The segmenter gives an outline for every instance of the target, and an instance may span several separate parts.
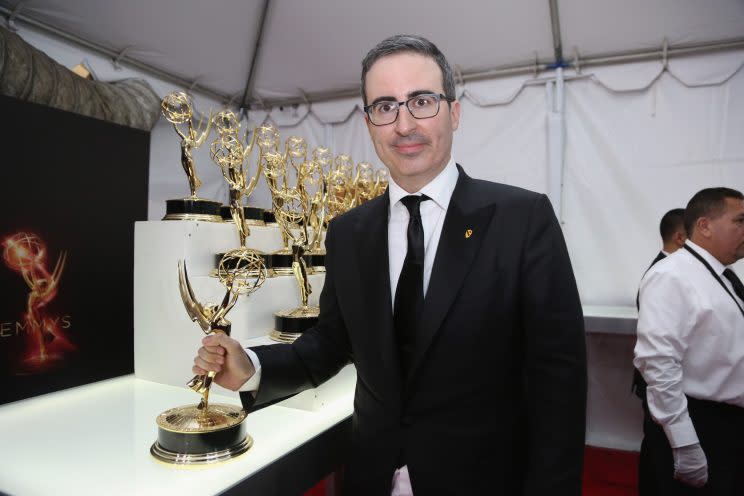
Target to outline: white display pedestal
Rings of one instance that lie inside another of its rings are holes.
[[[193,375],[191,369],[196,352],[204,335],[199,326],[189,319],[179,293],[177,264],[179,260],[185,260],[189,278],[198,301],[205,303],[220,303],[226,290],[211,273],[215,267],[215,255],[237,247],[237,232],[232,223],[165,221],[148,221],[135,224],[134,297],[134,337],[135,373],[136,378],[177,386],[184,386]],[[241,296],[226,318],[232,323],[232,336],[245,346],[275,343],[267,339],[256,341],[251,340],[264,337],[274,328],[274,311],[296,307],[301,303],[296,278],[285,275],[268,278],[260,288],[249,297]],[[247,240],[247,246],[266,253],[274,252],[282,248],[282,239],[278,227],[251,226],[251,233]],[[317,306],[324,279],[324,273],[309,275],[313,290],[309,303]],[[215,385],[215,393],[226,394],[230,393]]]
[[[586,333],[614,334],[631,336],[635,336],[638,313],[636,308],[631,306],[583,306],[583,310]]]
[[[636,339],[637,309],[632,306],[583,306],[585,324],[588,367],[588,377],[587,432],[586,441],[589,445],[615,449],[634,451],[639,449],[642,437],[642,414],[641,401],[630,391],[633,374],[633,350]]]

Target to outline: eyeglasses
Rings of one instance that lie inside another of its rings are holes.
[[[425,119],[434,117],[438,115],[441,99],[450,102],[454,102],[455,98],[449,98],[443,94],[426,93],[414,96],[405,101],[398,102],[392,101],[380,101],[364,107],[364,111],[368,116],[371,123],[376,126],[381,126],[390,124],[396,121],[401,106],[404,104],[412,116],[417,119]]]

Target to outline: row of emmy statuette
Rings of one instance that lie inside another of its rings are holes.
[[[274,313],[274,328],[269,335],[273,340],[289,343],[317,322],[319,308],[308,306],[308,299],[312,289],[307,277],[309,273],[324,272],[324,252],[322,240],[330,220],[352,208],[383,193],[388,185],[387,169],[375,170],[369,163],[360,163],[355,167],[350,155],[340,154],[334,158],[328,148],[316,147],[309,156],[306,140],[295,136],[287,137],[282,150],[280,136],[273,126],[265,124],[243,134],[238,119],[232,111],[224,110],[213,117],[211,113],[205,125],[202,119],[195,125],[193,105],[184,92],[175,92],[166,96],[161,105],[164,116],[173,126],[181,140],[181,161],[189,181],[191,195],[186,198],[167,200],[166,220],[200,220],[233,222],[237,227],[240,246],[245,248],[251,225],[277,227],[281,232],[283,248],[273,253],[261,253],[268,276],[295,275],[299,292],[300,306],[289,310],[280,310]],[[199,184],[192,151],[205,144],[212,129],[218,134],[209,146],[211,160],[220,168],[229,190],[229,206],[222,206],[221,202],[199,198],[197,192]],[[268,211],[244,205],[263,175],[271,195],[272,205]],[[215,266],[222,266],[221,254],[216,254]],[[256,157],[251,166],[254,149]]]
[[[279,133],[272,125],[263,125],[241,135],[240,122],[232,111],[224,110],[194,124],[194,109],[188,94],[173,91],[163,99],[161,106],[164,117],[171,123],[180,138],[181,161],[189,183],[190,197],[168,200],[165,220],[228,221],[236,226],[239,248],[217,255],[215,275],[226,291],[220,304],[206,304],[199,302],[190,283],[185,261],[179,261],[178,272],[180,294],[188,315],[207,334],[220,333],[230,334],[231,325],[226,317],[241,295],[247,296],[259,289],[267,277],[291,273],[296,278],[301,304],[297,308],[274,312],[275,327],[269,336],[276,341],[290,343],[318,321],[319,308],[307,304],[312,291],[307,272],[324,270],[323,234],[330,220],[359,204],[383,193],[387,186],[387,170],[373,170],[371,164],[359,163],[355,171],[352,159],[344,154],[334,157],[326,147],[316,147],[309,159],[305,140],[296,136],[288,137],[281,151]],[[187,385],[202,396],[198,405],[187,405],[166,410],[157,417],[158,438],[149,451],[159,461],[175,464],[199,464],[219,462],[240,455],[249,449],[253,442],[244,425],[246,412],[235,405],[209,404],[209,395],[214,373],[192,378]],[[221,170],[229,191],[229,205],[197,197],[197,191],[201,183],[196,173],[193,151],[206,142],[213,128],[217,135],[209,145],[210,157]],[[267,225],[267,220],[281,231],[284,248],[268,255],[246,247],[251,225]],[[266,211],[244,205],[263,175],[272,197],[272,208]],[[258,150],[254,173],[249,173],[252,153],[257,146]]]

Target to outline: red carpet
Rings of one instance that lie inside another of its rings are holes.
[[[583,496],[637,496],[638,469],[638,453],[587,446],[585,450],[583,481]],[[327,485],[326,480],[322,480],[313,488],[304,494],[306,496],[330,496]]]
[[[637,496],[638,472],[638,452],[630,452],[587,446],[585,450],[583,481],[583,496]]]

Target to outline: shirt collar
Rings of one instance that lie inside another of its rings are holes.
[[[721,275],[726,268],[722,263],[706,250],[693,242],[688,239],[684,242],[704,258],[718,275]]]
[[[445,168],[431,181],[413,195],[425,194],[427,196],[442,209],[446,210],[457,182],[459,174],[452,155]],[[402,198],[411,194],[395,183],[391,176],[389,179],[389,198],[391,210]]]

